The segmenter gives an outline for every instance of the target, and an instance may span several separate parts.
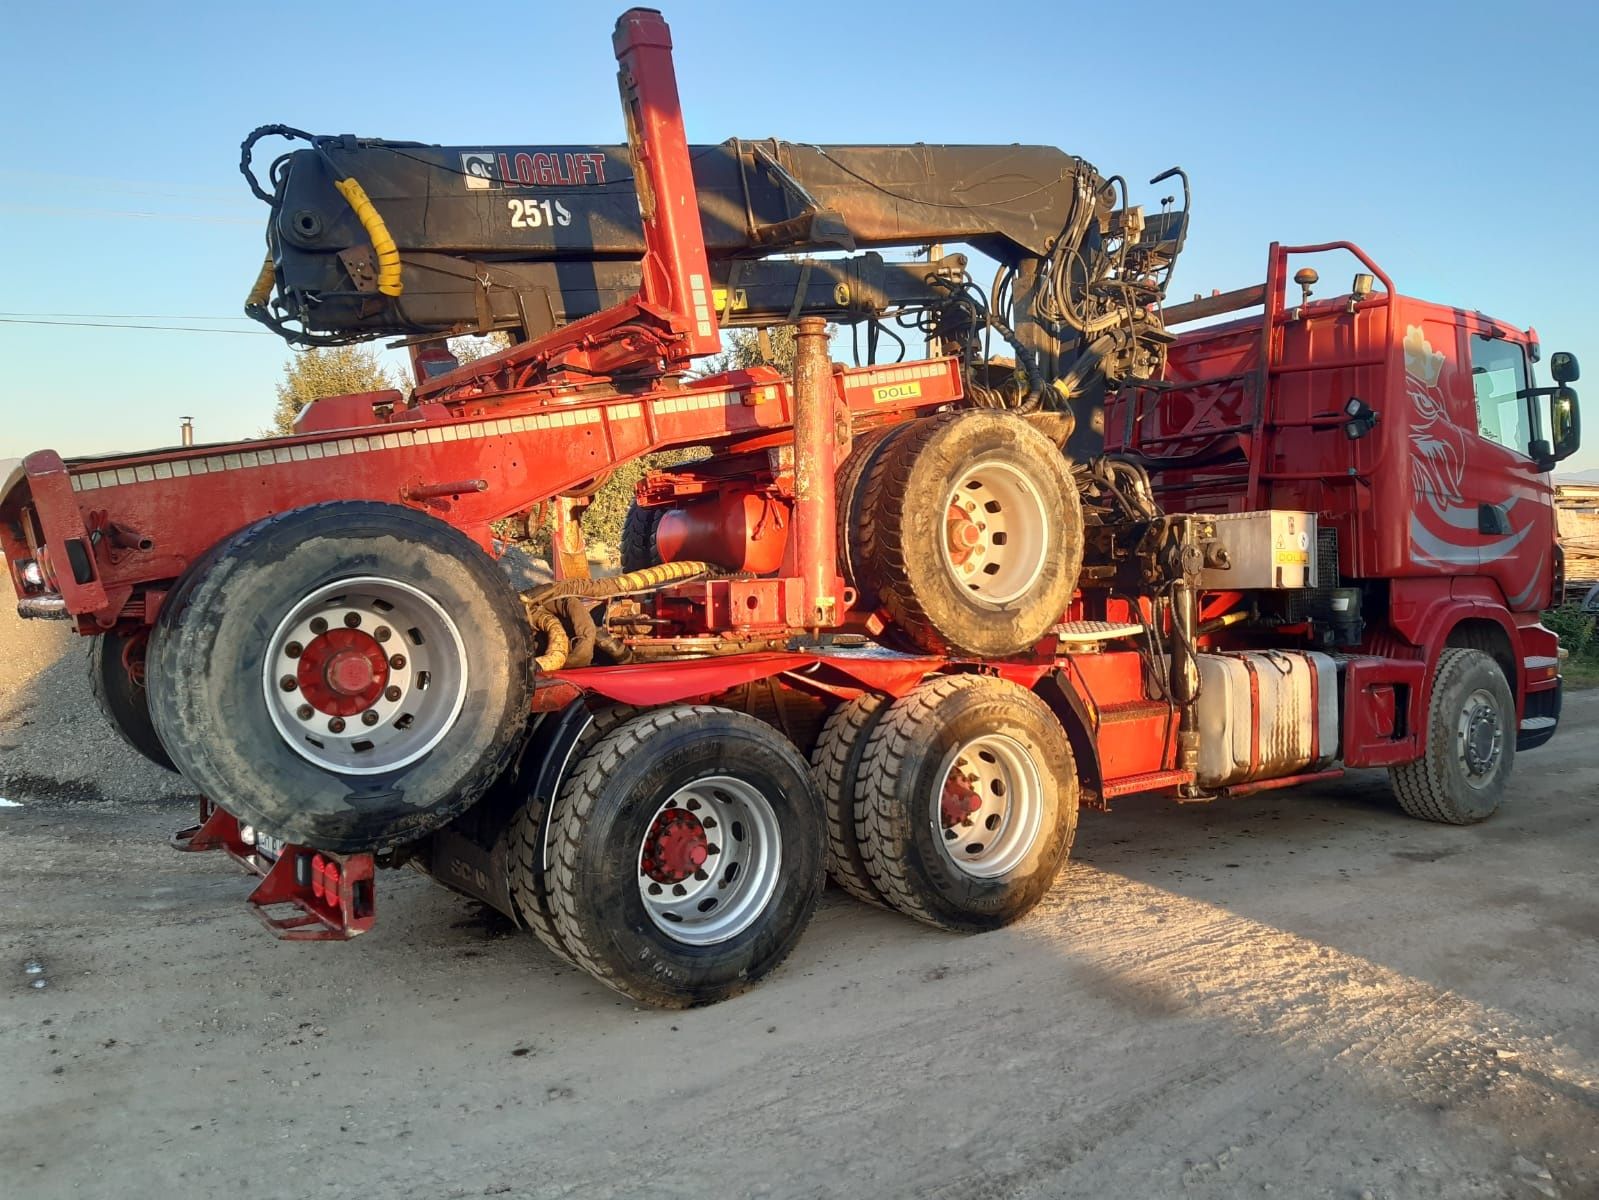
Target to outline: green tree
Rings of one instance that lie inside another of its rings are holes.
[[[462,365],[508,348],[512,344],[509,335],[503,331],[495,331],[483,336],[467,335],[449,339],[447,343],[450,351]]]
[[[761,345],[760,331],[749,327],[724,330],[724,352],[705,360],[697,375],[708,375],[765,364],[773,366],[785,374],[791,374],[795,355],[795,327],[790,324],[771,326],[767,331],[771,355],[767,357]]]
[[[314,400],[336,395],[407,388],[407,384],[395,378],[379,359],[377,351],[369,346],[354,345],[326,348],[315,348],[296,352],[284,366],[283,376],[276,388],[276,400],[271,427],[264,432],[267,437],[292,433],[294,419],[305,405]]]

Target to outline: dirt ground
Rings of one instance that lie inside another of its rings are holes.
[[[92,713],[65,630],[0,616],[0,794],[21,806],[0,808],[0,1193],[8,1197],[918,1197],[1476,1197],[1599,1196],[1599,951],[1598,692],[1571,695],[1559,737],[1517,764],[1512,800],[1495,820],[1472,830],[1425,825],[1398,814],[1379,774],[1204,807],[1134,799],[1083,819],[1074,861],[1042,908],[1015,928],[976,939],[943,935],[831,893],[789,964],[749,996],[689,1014],[641,1010],[553,960],[529,937],[409,872],[380,878],[378,928],[353,944],[278,944],[245,911],[246,880],[221,856],[174,854],[164,838],[191,815],[183,788],[131,758]]]

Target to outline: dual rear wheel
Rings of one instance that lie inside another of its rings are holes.
[[[835,710],[812,757],[812,768],[828,814],[829,870],[843,889],[863,900],[887,905],[928,924],[957,931],[980,932],[1007,925],[1027,914],[1049,890],[1071,850],[1078,815],[1078,781],[1071,749],[1057,718],[1037,696],[1017,684],[990,676],[958,675],[932,678],[896,701],[864,696]]]
[[[520,917],[553,951],[620,992],[659,1007],[688,1007],[723,1000],[754,985],[786,959],[813,914],[825,875],[821,804],[802,757],[775,728],[745,714],[709,705],[679,705],[638,713],[610,709],[587,730],[552,804],[529,803],[513,828],[509,867],[511,892]]]

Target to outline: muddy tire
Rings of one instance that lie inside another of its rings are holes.
[[[518,598],[493,561],[461,533],[427,515],[376,502],[336,502],[296,510],[253,524],[220,546],[206,569],[178,588],[163,606],[148,656],[148,689],[155,730],[184,775],[240,819],[293,843],[340,852],[370,851],[415,841],[471,806],[504,770],[526,729],[531,683],[529,631]]]
[[[108,632],[88,639],[87,664],[91,690],[99,709],[124,742],[147,760],[168,771],[178,770],[156,733],[151,716],[142,670],[132,675],[125,662],[125,652],[130,643],[147,635],[125,636]],[[142,667],[144,647],[134,647],[138,662]]]
[[[860,789],[860,771],[870,737],[890,705],[888,699],[869,692],[836,707],[829,717],[811,755],[812,774],[826,811],[828,839],[827,871],[840,888],[862,901],[880,906],[886,903],[872,881],[857,834],[855,808]]]
[[[837,543],[841,573],[846,583],[857,590],[857,607],[870,612],[877,607],[877,597],[862,565],[865,553],[866,505],[868,482],[873,469],[885,456],[893,444],[912,426],[902,423],[866,431],[856,437],[836,476]]]
[[[824,878],[821,806],[803,760],[772,728],[742,713],[700,705],[664,707],[634,718],[598,741],[577,764],[562,789],[550,835],[550,896],[560,937],[575,961],[609,986],[642,1002],[673,1008],[713,1003],[746,990],[786,959],[813,914]]]
[[[1500,666],[1487,654],[1477,649],[1449,648],[1441,653],[1432,685],[1423,755],[1417,761],[1390,768],[1390,777],[1398,803],[1408,815],[1435,822],[1462,825],[1484,821],[1499,808],[1512,769],[1516,747],[1516,707],[1511,689]]]
[[[861,574],[908,643],[927,652],[987,657],[1012,655],[1032,647],[1061,618],[1076,586],[1084,547],[1079,495],[1061,452],[1022,416],[1003,412],[965,411],[913,421],[867,472],[860,524]]]
[[[929,680],[890,706],[871,735],[861,773],[855,818],[864,860],[873,885],[893,907],[927,924],[963,932],[980,932],[1007,925],[1027,914],[1050,889],[1075,840],[1079,783],[1065,732],[1044,702],[1021,686],[989,676],[959,675]]]
[[[529,789],[525,803],[517,810],[508,832],[508,889],[519,920],[543,945],[563,961],[577,965],[557,929],[549,895],[549,834],[562,782],[569,778],[574,767],[597,741],[639,713],[637,708],[611,703],[600,707],[572,744],[565,766],[559,773],[555,796],[542,796]]]
[[[624,518],[619,548],[621,569],[625,573],[660,565],[662,561],[656,542],[656,533],[662,519],[668,510],[665,506],[642,507],[634,500],[629,506]]]

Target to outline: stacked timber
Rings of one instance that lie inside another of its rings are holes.
[[[1559,538],[1565,553],[1568,585],[1567,596],[1569,601],[1580,602],[1599,580],[1599,485],[1585,484],[1562,484],[1556,486],[1556,502]]]

